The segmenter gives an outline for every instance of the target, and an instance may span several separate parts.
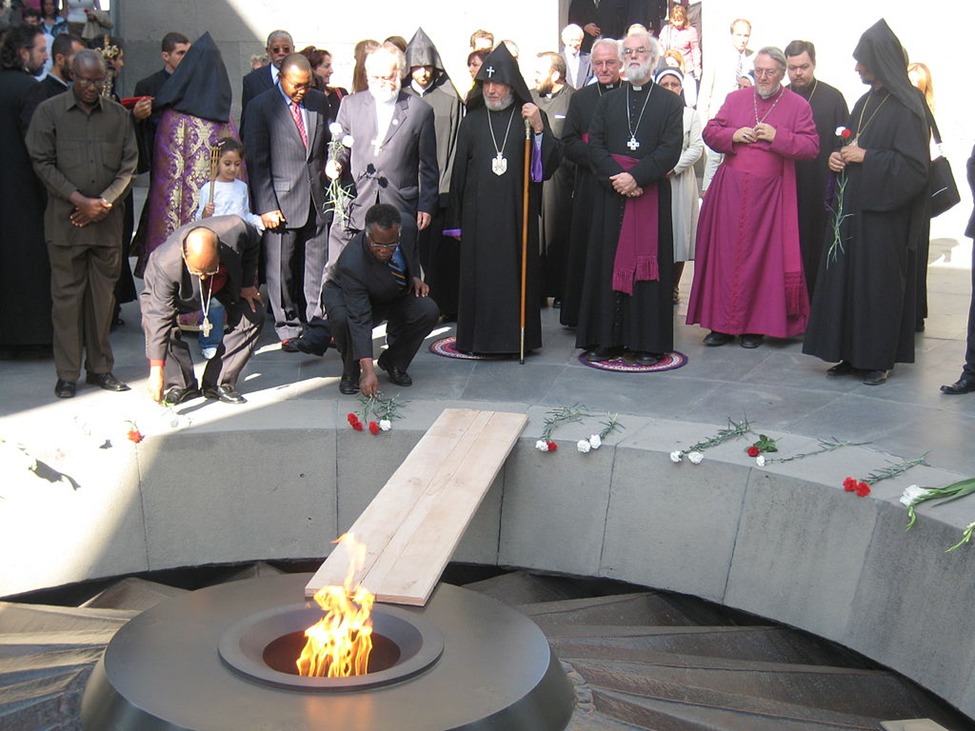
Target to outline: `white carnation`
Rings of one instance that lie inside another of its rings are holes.
[[[351,149],[354,143],[354,138],[350,135],[346,135],[341,139],[341,144],[345,147]]]
[[[766,463],[766,459],[765,456],[760,454],[756,458],[756,463],[759,468],[764,467]]]
[[[922,488],[915,484],[916,485],[911,485],[905,489],[899,501],[903,505],[907,507],[913,506],[926,496],[933,492],[932,491],[924,488]]]
[[[838,136],[842,136],[842,135],[846,128],[843,126],[838,126],[835,131],[835,135]]]
[[[325,174],[329,179],[334,180],[338,178],[340,174],[340,171],[338,165],[335,161],[330,159],[326,162],[325,169]]]
[[[577,443],[577,450],[582,454],[589,453],[592,448],[591,443],[587,440],[579,440]]]
[[[703,453],[699,451],[693,451],[688,454],[688,458],[691,463],[697,465],[701,463],[704,459]]]
[[[683,453],[679,450],[675,450],[670,453],[670,457],[671,461],[675,463],[679,463],[682,461]]]
[[[588,441],[592,449],[597,449],[602,445],[601,438],[598,434],[594,434],[590,436]]]
[[[343,130],[342,126],[338,122],[334,122],[329,125],[329,131],[333,137],[337,137],[342,134]]]
[[[549,452],[548,442],[545,440],[537,440],[535,444],[535,448],[540,451],[545,452]]]
[[[381,419],[379,422],[379,426],[382,431],[389,431],[392,427],[390,419]]]

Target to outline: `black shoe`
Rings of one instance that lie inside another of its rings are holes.
[[[294,353],[301,352],[298,345],[299,338],[287,338],[280,341],[281,350],[285,352]]]
[[[733,341],[734,337],[735,336],[717,331],[711,331],[708,335],[704,337],[703,342],[704,345],[712,347],[722,346]]]
[[[623,354],[623,349],[620,347],[596,347],[585,352],[582,357],[591,362],[601,362],[614,360],[620,358]]]
[[[552,307],[558,309],[562,308],[562,302],[561,298],[554,298],[553,300]]]
[[[827,376],[832,377],[854,374],[856,370],[849,362],[844,360],[825,371]]]
[[[874,386],[883,384],[888,381],[890,370],[888,369],[879,369],[866,372],[863,382],[866,385]]]
[[[358,379],[354,378],[354,377],[343,374],[339,384],[339,390],[344,395],[353,395],[359,392]]]
[[[232,386],[228,384],[222,384],[215,387],[206,387],[203,391],[203,396],[208,399],[215,399],[227,404],[240,405],[246,403],[246,399]]]
[[[764,340],[764,336],[760,334],[742,334],[740,337],[740,344],[742,348],[751,349],[758,348]]]
[[[412,385],[412,379],[406,371],[402,370],[395,366],[388,366],[380,359],[376,361],[378,366],[387,373],[390,381],[396,385],[403,387],[408,387]]]
[[[955,383],[948,385],[943,385],[939,388],[941,392],[950,395],[957,395],[966,394],[975,391],[975,379],[962,375]]]
[[[652,366],[660,362],[662,355],[648,352],[633,352],[633,359],[635,364],[640,366],[647,367]]]
[[[301,337],[290,341],[299,352],[309,355],[319,356],[320,357],[324,356],[327,350],[327,344],[324,348],[320,348],[311,343],[306,337]],[[284,346],[282,343],[282,349],[285,350]]]
[[[86,374],[86,383],[97,386],[102,389],[114,392],[122,392],[130,390],[130,387],[116,378],[111,372],[100,374],[90,372]]]
[[[163,401],[169,405],[177,405],[183,402],[201,397],[202,394],[199,388],[195,386],[187,387],[172,386],[165,390],[163,396]]]
[[[75,382],[69,381],[62,379],[58,379],[55,388],[55,393],[58,398],[71,398],[75,396],[76,392],[76,386]]]

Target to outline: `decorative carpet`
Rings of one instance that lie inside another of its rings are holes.
[[[637,365],[627,355],[611,360],[592,362],[579,355],[579,362],[586,366],[601,370],[629,373],[661,372],[680,368],[688,362],[688,357],[680,352],[675,351],[664,355],[662,359],[653,365],[647,366]]]
[[[450,336],[434,341],[430,346],[430,351],[437,355],[449,358],[472,360],[505,360],[518,357],[517,354],[483,354],[467,353],[460,351],[456,348],[456,336]]]

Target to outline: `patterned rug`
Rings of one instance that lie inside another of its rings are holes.
[[[449,358],[472,360],[506,360],[519,357],[516,354],[512,355],[506,354],[481,354],[467,353],[457,350],[456,345],[456,336],[450,336],[434,341],[430,346],[430,351],[437,355]]]
[[[591,362],[580,355],[578,360],[582,365],[601,370],[628,373],[637,373],[660,372],[680,368],[688,362],[687,356],[679,352],[675,351],[665,354],[659,362],[649,366],[638,365],[631,360],[628,354],[615,359],[595,362]]]

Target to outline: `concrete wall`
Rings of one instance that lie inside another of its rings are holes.
[[[589,435],[589,425],[566,425],[556,433],[559,451],[548,455],[534,449],[545,409],[532,409],[530,423],[488,495],[454,556],[454,560],[610,578],[691,594],[795,626],[850,647],[904,674],[975,717],[975,618],[969,610],[975,582],[975,552],[970,547],[945,555],[971,516],[956,504],[922,509],[918,526],[905,534],[906,512],[897,502],[904,480],[880,483],[864,500],[842,490],[841,480],[881,461],[882,455],[859,447],[758,470],[737,441],[711,450],[701,465],[671,463],[667,453],[702,438],[702,425],[626,416],[627,430],[590,455],[577,453],[574,441]],[[375,437],[346,428],[343,413],[298,408],[290,401],[287,428],[269,411],[260,415],[266,428],[255,428],[254,416],[241,415],[98,452],[83,448],[50,461],[73,482],[13,469],[5,472],[5,500],[0,513],[0,595],[125,573],[184,566],[274,558],[325,557],[334,538],[352,523],[447,404],[418,402],[392,432]],[[909,478],[928,485],[946,484],[960,476],[920,466]],[[788,434],[794,452],[811,451],[816,441]]]

